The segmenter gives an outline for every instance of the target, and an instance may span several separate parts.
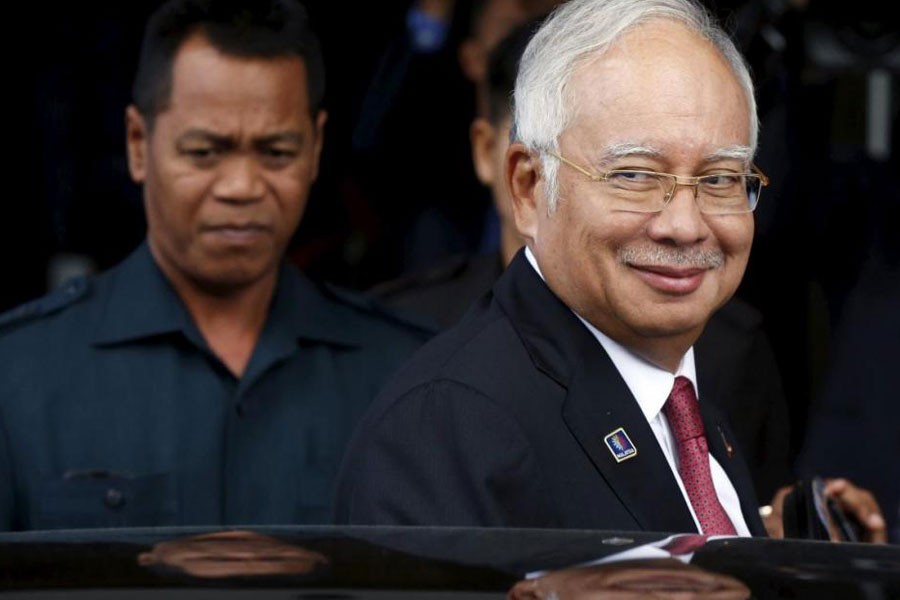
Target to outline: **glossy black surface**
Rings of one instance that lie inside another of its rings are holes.
[[[242,531],[195,528],[50,531],[0,534],[0,588],[8,598],[278,598],[335,599],[358,598],[501,598],[529,573],[555,571],[603,558],[605,572],[650,564],[627,559],[667,538],[667,534],[585,531],[431,528],[325,527],[268,527]],[[718,574],[742,584],[753,598],[838,598],[874,600],[900,598],[900,547],[756,539],[723,538],[709,540],[690,558],[690,571]],[[558,598],[606,598],[609,592],[596,592],[589,595],[559,594]],[[697,594],[676,597],[704,598],[713,596]],[[679,562],[668,557],[663,563]]]

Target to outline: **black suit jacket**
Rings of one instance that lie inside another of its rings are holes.
[[[336,520],[353,523],[574,528],[662,531],[696,531],[693,520],[663,454],[635,399],[602,347],[565,304],[552,293],[520,252],[489,295],[476,304],[461,322],[422,348],[384,389],[356,430],[338,478]],[[753,534],[764,535],[753,487],[739,448],[724,441],[733,437],[725,420],[701,388],[702,408],[710,450],[722,465],[739,494],[745,519]],[[637,455],[618,464],[603,439],[621,426],[637,448]]]
[[[778,488],[791,482],[793,478],[790,468],[788,409],[773,351],[764,332],[761,312],[737,298],[733,298],[712,316],[693,348],[699,367],[697,376],[705,397],[714,399],[729,421],[737,438],[727,443],[737,442],[744,452],[760,503],[769,503]],[[392,307],[429,319],[444,329],[456,324],[475,301],[490,290],[503,271],[504,266],[499,253],[472,256],[458,255],[433,267],[376,286],[370,291]]]

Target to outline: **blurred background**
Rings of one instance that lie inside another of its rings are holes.
[[[762,129],[757,163],[771,178],[757,212],[757,239],[740,296],[760,310],[782,374],[792,417],[791,444],[801,463],[815,465],[821,452],[833,452],[828,462],[869,463],[872,479],[885,478],[878,461],[866,458],[866,443],[900,424],[900,385],[895,364],[900,358],[900,175],[898,108],[900,104],[900,23],[888,15],[887,3],[863,0],[850,3],[815,0],[725,0],[707,3],[727,25],[749,61],[756,80]],[[468,126],[479,109],[471,52],[486,52],[512,27],[555,3],[530,0],[439,0],[355,2],[307,0],[312,20],[322,39],[327,71],[326,107],[329,112],[322,171],[306,214],[291,246],[290,257],[314,278],[362,290],[456,254],[497,250],[496,221],[487,191],[475,179],[469,154]],[[143,24],[158,2],[91,3],[52,1],[6,9],[7,28],[25,41],[8,50],[7,86],[9,147],[2,256],[5,278],[0,294],[0,311],[42,294],[74,275],[102,271],[120,260],[142,241],[144,229],[140,189],[129,180],[124,155],[124,120]],[[805,442],[810,416],[828,421],[818,441]]]

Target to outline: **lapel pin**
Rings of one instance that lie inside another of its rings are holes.
[[[733,458],[734,453],[734,449],[732,445],[728,441],[721,427],[717,426],[724,445],[726,450],[727,455],[729,459]]]
[[[618,464],[637,455],[637,450],[625,431],[621,427],[604,436],[604,441]]]

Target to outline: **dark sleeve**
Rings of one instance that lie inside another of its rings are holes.
[[[391,525],[518,526],[547,522],[546,498],[532,450],[517,422],[487,397],[458,382],[438,381],[419,386],[397,399],[376,419],[365,418],[348,451],[338,479],[335,516],[338,523]]]

